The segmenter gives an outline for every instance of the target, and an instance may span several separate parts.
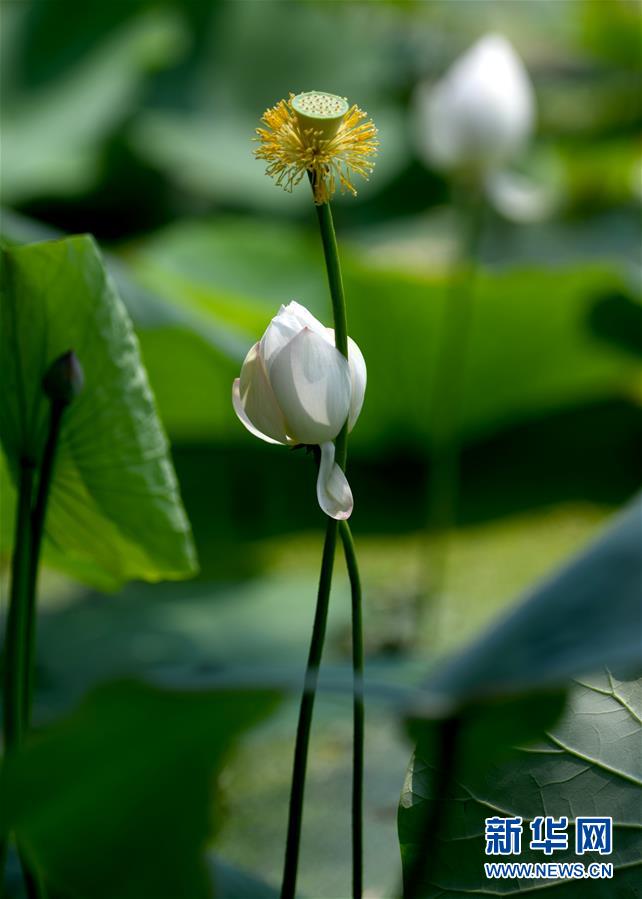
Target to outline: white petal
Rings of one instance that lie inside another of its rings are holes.
[[[552,184],[537,181],[519,173],[503,170],[490,174],[485,183],[487,195],[497,210],[509,220],[522,223],[540,222],[550,217],[555,211],[559,203],[559,193]]]
[[[284,311],[298,319],[302,327],[307,327],[316,333],[323,333],[325,329],[324,325],[304,306],[296,301],[291,301],[287,306],[283,307]]]
[[[533,130],[535,115],[535,100],[532,86],[524,66],[508,41],[500,35],[489,34],[485,36],[456,61],[440,82],[431,89],[423,85],[417,90],[416,98],[419,126],[419,148],[428,161],[444,168],[467,166],[493,167],[514,155]]]
[[[347,419],[350,406],[351,384],[348,362],[326,338],[305,328],[274,357],[271,364],[269,378],[276,399],[285,419],[287,434],[297,442],[309,444],[321,444],[336,437]]]
[[[305,307],[293,300],[286,306],[281,306],[277,315],[273,317],[260,342],[260,351],[267,371],[269,372],[273,359],[284,347],[306,327],[316,333],[324,333],[324,327]]]
[[[317,483],[317,496],[319,504],[324,513],[330,517],[339,520],[349,519],[353,509],[353,497],[350,487],[343,471],[335,462],[335,448],[332,442],[321,443],[321,459]]]
[[[367,380],[367,371],[364,357],[360,349],[354,340],[348,336],[348,357],[351,379],[351,396],[348,423],[348,427],[351,432],[359,416],[363,405]],[[335,346],[335,333],[333,328],[326,328],[325,331],[329,341]]]
[[[259,431],[252,423],[247,416],[243,407],[240,396],[240,379],[238,378],[233,381],[232,397],[233,407],[239,419],[250,433],[266,442],[273,444],[279,444],[280,442],[272,439]]]
[[[356,343],[352,338],[348,338],[348,350],[352,389],[349,414],[348,425],[349,430],[352,430],[360,414],[364,401],[367,379],[367,372],[365,360],[361,351]]]
[[[270,443],[287,443],[285,420],[271,388],[259,352],[259,343],[251,348],[242,366],[240,378],[234,381],[232,398],[235,411],[241,421],[252,434]]]

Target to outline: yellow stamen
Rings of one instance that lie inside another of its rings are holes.
[[[255,151],[256,157],[267,160],[266,173],[275,179],[276,183],[289,191],[309,172],[312,177],[315,204],[325,204],[338,188],[355,196],[357,192],[350,179],[355,171],[367,180],[375,165],[373,158],[377,151],[376,128],[363,111],[356,106],[349,107],[344,98],[315,91],[296,95],[290,94],[289,100],[282,100],[263,114],[262,121],[266,127],[257,129],[257,140],[260,145]]]

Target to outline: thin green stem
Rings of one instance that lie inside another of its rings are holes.
[[[295,896],[301,833],[304,792],[311,724],[320,664],[325,634],[338,527],[338,521],[329,518],[327,523],[315,617],[306,673],[306,679],[299,714],[290,800],[284,872],[280,899],[291,899]],[[353,890],[355,899],[360,899],[362,891],[362,852],[363,732],[364,723],[362,682],[363,678],[363,658],[360,589],[359,576],[350,531],[346,523],[341,522],[341,533],[352,589],[353,611],[354,719],[354,765],[352,818],[353,824]],[[348,359],[348,339],[345,297],[336,238],[330,204],[316,205],[332,305],[335,333],[335,346]],[[335,440],[335,462],[346,471],[348,426],[346,422]],[[313,176],[310,172],[310,180],[313,188]]]
[[[365,716],[363,691],[364,663],[361,582],[351,530],[347,521],[341,521],[340,531],[351,589],[352,621],[353,700],[353,774],[352,797],[352,869],[353,899],[360,899],[363,891],[363,801]]]
[[[463,389],[473,308],[474,283],[477,271],[476,262],[482,230],[484,206],[483,198],[479,192],[472,189],[461,196],[458,204],[463,230],[459,267],[451,279],[445,301],[442,337],[437,355],[433,385],[431,459],[428,500],[427,531],[432,568],[430,582],[421,592],[433,597],[440,595],[443,583],[449,534],[456,520],[460,477],[460,444],[459,435]]]
[[[352,802],[352,873],[353,899],[361,899],[363,888],[363,786],[364,740],[363,661],[363,638],[360,576],[351,531],[346,521],[341,521],[340,532],[351,586],[352,610],[353,709],[353,779]],[[332,303],[335,328],[335,343],[338,350],[348,359],[348,337],[346,303],[335,231],[330,203],[316,206]],[[347,422],[336,440],[336,461],[345,471],[347,458]]]
[[[352,609],[353,710],[353,779],[352,802],[352,873],[353,899],[361,899],[363,888],[363,786],[364,740],[363,661],[363,638],[360,577],[350,528],[346,521],[341,521],[340,530],[351,587]],[[338,350],[348,359],[348,336],[346,304],[337,243],[331,208],[329,203],[316,206],[332,303],[335,328],[335,343]],[[336,439],[336,461],[345,472],[347,457],[347,422]]]
[[[24,693],[28,660],[28,597],[30,570],[30,520],[34,486],[35,464],[31,458],[23,457],[20,463],[18,493],[11,572],[11,586],[4,649],[3,712],[4,750],[8,754],[14,751],[21,743],[24,725],[23,717]],[[0,895],[4,895],[4,879],[8,848],[8,840],[4,839],[0,845]]]
[[[348,339],[346,305],[338,249],[330,203],[315,206],[318,219],[332,304],[335,334],[335,345],[345,358],[348,359]],[[347,456],[347,439],[348,433],[347,421],[335,441],[335,459],[338,465],[345,471]]]
[[[10,754],[22,741],[24,722],[24,694],[28,661],[28,626],[31,538],[31,512],[33,496],[35,465],[31,459],[22,458],[20,468],[16,517],[14,550],[12,560],[10,597],[5,642],[5,665],[3,685],[3,707],[5,751]]]
[[[303,807],[308,751],[313,711],[323,646],[325,637],[338,525],[336,520],[328,518],[325,537],[318,590],[316,610],[308,658],[304,688],[300,706],[295,748],[291,790],[284,870],[280,899],[291,899],[295,896],[301,836]]]
[[[9,753],[19,746],[30,721],[34,663],[37,608],[36,597],[39,563],[46,511],[62,417],[66,404],[54,399],[51,403],[49,427],[41,464],[36,498],[33,504],[35,465],[31,460],[22,460],[16,526],[15,548],[12,563],[12,582],[6,641],[6,666],[4,684],[4,723],[6,748]],[[46,899],[46,889],[38,870],[19,852],[23,871],[26,891],[29,899]],[[7,847],[4,843],[0,848],[0,881],[3,881]]]
[[[65,407],[60,401],[52,400],[48,434],[41,465],[36,499],[31,518],[30,563],[30,570],[28,594],[27,643],[27,662],[25,674],[26,678],[23,700],[24,701],[23,712],[25,727],[29,727],[34,684],[34,674],[36,650],[37,598],[37,587],[40,557],[48,498],[53,477],[53,470],[62,419]]]

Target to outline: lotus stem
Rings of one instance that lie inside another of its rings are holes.
[[[363,797],[365,716],[363,692],[364,660],[362,615],[361,584],[355,549],[351,531],[347,521],[341,521],[340,531],[351,589],[353,682],[353,773],[352,796],[352,877],[353,899],[359,899],[363,891]]]
[[[335,519],[328,518],[327,523],[318,589],[317,602],[297,729],[291,789],[284,869],[280,899],[291,899],[295,896],[300,848],[304,795],[310,734],[319,670],[325,637],[338,525]]]
[[[34,504],[35,460],[26,455],[21,458],[11,580],[10,600],[5,645],[5,670],[3,688],[5,751],[10,754],[19,749],[30,722],[35,656],[37,606],[36,599],[39,564],[46,512],[62,418],[65,408],[82,387],[82,372],[73,353],[69,351],[53,361],[43,379],[42,387],[51,402],[48,431],[40,466],[38,486]],[[18,847],[28,899],[46,899],[46,888],[38,870]],[[3,890],[4,872],[8,847],[6,842],[0,845],[0,896]]]
[[[462,221],[462,235],[459,264],[450,281],[445,300],[442,337],[436,361],[431,409],[433,418],[427,516],[427,531],[429,555],[432,570],[421,594],[438,599],[443,587],[450,534],[457,519],[460,476],[460,436],[462,395],[468,352],[478,254],[483,224],[484,202],[481,192],[470,189],[457,203]],[[420,615],[423,610],[422,602],[419,607]]]
[[[16,515],[14,549],[12,558],[10,595],[5,642],[5,666],[3,687],[4,739],[6,752],[11,754],[22,742],[24,723],[24,696],[28,666],[28,628],[31,545],[31,515],[36,465],[32,460],[25,457],[20,461],[20,467]]]
[[[352,603],[354,697],[353,702],[354,739],[353,748],[352,856],[353,899],[361,899],[363,860],[363,766],[364,744],[363,667],[363,645],[361,615],[361,594],[358,568],[350,531],[346,522],[329,519],[327,523],[314,623],[306,672],[306,679],[299,713],[290,799],[286,849],[281,899],[294,899],[299,859],[307,759],[318,674],[324,643],[337,534],[340,530],[351,585]],[[337,244],[330,203],[315,205],[317,213],[332,304],[336,347],[347,360],[348,356],[348,339],[346,305]],[[347,420],[335,441],[335,462],[346,471],[348,425]],[[309,173],[311,186],[314,194],[314,175]]]
[[[27,639],[27,658],[25,674],[26,679],[23,697],[23,713],[25,729],[29,727],[34,686],[34,675],[36,651],[37,601],[37,588],[39,569],[39,563],[43,537],[47,503],[53,476],[54,463],[65,405],[54,398],[51,402],[49,429],[40,470],[36,499],[31,518],[30,553],[30,563],[28,593]]]

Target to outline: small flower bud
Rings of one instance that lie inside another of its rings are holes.
[[[78,359],[73,351],[69,350],[57,358],[50,366],[43,378],[42,383],[44,392],[52,401],[64,405],[69,405],[82,390],[84,385],[84,377],[83,370]]]
[[[428,163],[444,170],[491,171],[502,166],[518,153],[533,131],[536,115],[534,91],[525,67],[509,42],[500,35],[488,33],[458,59],[436,85],[419,84],[416,96],[418,150]]]

